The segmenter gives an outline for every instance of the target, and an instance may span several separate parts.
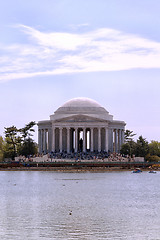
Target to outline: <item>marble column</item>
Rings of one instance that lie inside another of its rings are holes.
[[[52,151],[55,152],[55,128],[52,128]]]
[[[38,133],[38,151],[40,154],[41,150],[40,148],[42,147],[40,147],[41,145],[41,130],[39,128]]]
[[[39,146],[40,138],[40,129],[38,129],[38,144]]]
[[[43,151],[43,129],[41,129],[41,148],[40,146],[41,150],[41,154]]]
[[[90,150],[92,153],[93,151],[93,128],[91,128],[90,131],[91,137]]]
[[[43,149],[42,150],[44,154],[45,151],[45,129],[43,129]]]
[[[101,128],[98,128],[98,152],[102,151],[101,150]]]
[[[46,155],[46,129],[44,129],[44,152]]]
[[[111,127],[109,130],[109,150],[112,154],[113,150],[113,130]]]
[[[78,128],[75,128],[75,152],[79,151],[78,150]]]
[[[83,128],[83,152],[86,152],[86,128]]]
[[[121,129],[119,129],[118,132],[118,151],[120,154],[121,144]]]
[[[115,143],[114,141],[115,145],[115,151],[117,154],[117,129],[114,130],[115,135],[115,139],[114,137]]]
[[[48,130],[48,152],[51,152],[52,150],[52,133],[50,127]]]
[[[46,142],[46,143],[45,147],[46,145],[45,149],[47,154],[48,152],[48,129],[45,130]]]
[[[70,153],[70,128],[67,128],[67,153]]]
[[[75,152],[78,152],[78,128],[75,128]]]
[[[108,152],[108,128],[105,128],[105,151]]]
[[[63,128],[59,128],[59,149],[61,153],[63,149],[62,142],[62,132]]]
[[[124,129],[122,129],[121,132],[121,142],[123,145],[124,141]]]

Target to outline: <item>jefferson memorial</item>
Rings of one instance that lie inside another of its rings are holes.
[[[50,116],[50,120],[38,121],[38,139],[39,153],[58,152],[65,152],[69,153],[74,152],[102,152],[100,151],[109,152],[114,152],[119,153],[121,146],[124,142],[124,138],[125,122],[121,121],[113,120],[113,116],[109,114],[107,110],[94,100],[87,98],[75,98],[68,101],[61,106]]]

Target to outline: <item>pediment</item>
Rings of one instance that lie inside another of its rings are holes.
[[[76,115],[68,117],[65,118],[57,119],[56,122],[66,122],[70,123],[75,122],[104,122],[104,119],[96,118],[84,115]]]

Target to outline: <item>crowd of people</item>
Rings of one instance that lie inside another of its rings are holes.
[[[74,153],[60,152],[62,153],[58,152],[52,152],[48,154],[49,158],[54,159],[63,159],[80,160],[87,160],[102,159],[102,160],[106,158],[108,158],[109,154],[105,152],[78,152],[76,153],[72,152]]]
[[[38,154],[34,155],[36,156],[29,156],[25,157],[23,156],[16,157],[15,161],[20,161],[25,162],[29,161],[42,162],[53,162],[61,160],[64,161],[98,161],[117,162],[133,162],[135,161],[135,157],[133,155],[132,159],[130,156],[124,156],[119,153],[109,153],[102,151],[100,152],[79,152],[75,153],[59,152],[53,152],[45,154],[46,153]]]
[[[74,153],[61,152],[63,153],[57,152],[52,152],[48,154],[48,158],[52,160],[61,159],[68,160],[66,159],[73,160],[104,160],[110,162],[130,162],[134,161],[134,156],[131,158],[129,155],[125,156],[119,153],[108,153],[103,151],[99,152],[95,152],[97,151],[93,152],[85,152],[87,153],[81,152]]]

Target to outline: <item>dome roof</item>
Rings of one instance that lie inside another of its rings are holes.
[[[105,108],[103,108],[100,104],[93,100],[89,98],[86,98],[80,97],[78,98],[74,98],[70,100],[65,103],[55,111],[55,114],[67,113],[73,113],[73,114],[77,113],[81,114],[88,113],[93,113],[103,112],[108,113]]]
[[[88,108],[93,107],[102,107],[100,104],[93,100],[89,98],[80,97],[78,98],[74,98],[68,101],[61,106],[62,107],[74,107],[78,108],[81,107],[79,108],[84,107],[88,107],[86,108],[90,107]]]
[[[77,115],[89,116],[95,118],[100,118],[106,120],[112,120],[114,116],[110,115],[109,115],[108,111],[98,103],[96,101],[89,98],[80,97],[78,98],[74,98],[68,101],[61,106],[55,111],[53,115],[50,116],[51,121],[52,120],[56,120]]]

